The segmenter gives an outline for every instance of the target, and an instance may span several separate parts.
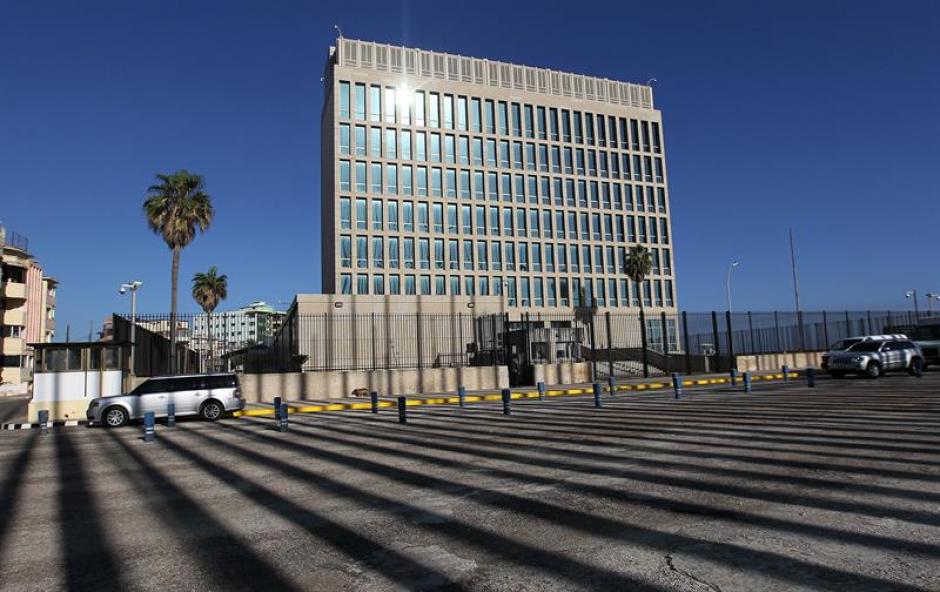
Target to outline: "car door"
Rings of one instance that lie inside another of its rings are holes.
[[[168,379],[151,379],[146,382],[139,391],[139,412],[142,417],[144,413],[152,411],[157,416],[166,415],[166,407],[168,396],[167,390],[171,388]]]
[[[903,353],[898,342],[889,342],[884,345],[883,352],[883,369],[886,370],[896,369],[900,366]]]
[[[206,391],[203,377],[198,376],[177,378],[173,394],[173,399],[177,415],[193,414],[197,412],[201,403],[205,399]]]

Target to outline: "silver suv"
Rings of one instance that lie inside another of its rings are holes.
[[[176,416],[199,415],[203,420],[216,421],[226,412],[243,409],[245,404],[240,392],[238,380],[235,374],[194,375],[150,378],[128,394],[96,398],[90,402],[86,415],[89,424],[99,424],[111,427],[119,427],[133,420],[142,418],[146,412],[153,411],[156,417],[165,417],[168,413],[168,403],[174,403]]]
[[[848,373],[861,374],[875,379],[888,371],[904,370],[913,375],[920,373],[924,366],[924,356],[919,347],[909,340],[891,339],[892,340],[862,341],[854,344],[845,351],[839,352],[829,352],[824,358],[823,366],[833,378],[841,378]]]

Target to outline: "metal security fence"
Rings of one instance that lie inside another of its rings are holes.
[[[697,312],[598,311],[591,308],[579,308],[564,314],[527,313],[517,314],[330,313],[313,315],[290,314],[276,326],[252,327],[250,320],[237,315],[207,320],[204,315],[179,315],[176,321],[178,344],[177,372],[241,371],[255,373],[444,368],[506,365],[516,382],[527,383],[536,364],[589,363],[595,379],[660,376],[673,372],[692,373],[724,372],[736,366],[738,356],[826,350],[831,343],[851,336],[892,332],[909,332],[931,321],[907,311]],[[141,315],[137,319],[135,372],[142,376],[168,372],[170,315]],[[129,320],[115,315],[113,338],[120,341],[130,341]]]

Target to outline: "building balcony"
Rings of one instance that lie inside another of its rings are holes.
[[[2,317],[0,317],[1,324],[5,326],[26,326],[26,314],[25,309],[21,308],[17,308],[19,309],[7,310],[2,311]]]
[[[25,351],[25,340],[14,337],[6,337],[2,339],[2,355],[7,356],[15,356],[22,355]]]
[[[21,300],[25,300],[27,296],[26,283],[22,283],[7,281],[2,282],[2,293],[4,298]]]

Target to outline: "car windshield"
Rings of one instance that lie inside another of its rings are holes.
[[[845,339],[835,342],[830,348],[830,350],[835,351],[841,351],[848,350],[852,346],[862,341],[858,339]]]
[[[881,342],[860,342],[850,347],[848,351],[867,352],[878,352],[882,344]]]

